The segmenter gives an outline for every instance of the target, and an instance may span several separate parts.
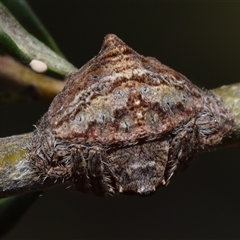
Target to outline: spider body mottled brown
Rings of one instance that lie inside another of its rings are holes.
[[[34,167],[43,178],[54,178],[62,180],[73,180],[80,191],[93,193],[97,195],[113,195],[117,193],[138,193],[145,195],[154,192],[159,186],[166,185],[177,170],[185,167],[198,149],[219,144],[223,136],[232,126],[232,118],[219,98],[210,91],[204,91],[194,85],[183,75],[164,65],[154,58],[142,56],[129,47],[115,35],[106,35],[100,53],[77,71],[69,76],[66,85],[53,101],[48,111],[41,120],[35,132],[32,144],[32,150],[29,156]]]

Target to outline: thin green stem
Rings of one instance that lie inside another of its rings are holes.
[[[33,60],[38,60],[42,62],[46,65],[48,70],[59,74],[63,76],[67,76],[71,73],[77,70],[74,66],[65,59],[53,51],[48,47],[26,31],[18,22],[8,9],[4,5],[0,0],[0,49],[16,58],[25,64],[29,64]]]

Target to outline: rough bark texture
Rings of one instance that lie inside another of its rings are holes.
[[[29,151],[28,147],[29,147],[32,136],[31,132],[30,134],[26,134],[4,138],[0,140],[0,183],[0,197],[8,196],[9,195],[18,193],[18,191],[22,192],[24,188],[25,189],[30,189],[34,184],[38,178],[35,171],[30,167],[29,162],[26,157],[27,152]]]

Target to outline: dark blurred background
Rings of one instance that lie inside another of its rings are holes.
[[[76,192],[72,189],[56,188],[48,191],[33,204],[15,227],[3,239],[240,239],[240,175],[239,148],[236,147],[209,153],[199,154],[186,172],[178,174],[171,182],[169,186],[160,189],[152,196],[146,198],[121,196],[112,198],[101,198],[83,194]],[[214,88],[224,84],[229,84],[239,81],[240,69],[240,1],[200,1],[196,2],[160,1],[75,1],[69,0],[61,1],[33,0],[29,3],[55,39],[66,56],[75,66],[80,67],[99,52],[104,35],[111,33],[115,33],[130,46],[141,54],[155,57],[165,64],[182,73],[199,86],[206,88]],[[42,115],[47,110],[49,103],[40,101],[30,101],[11,104],[0,108],[0,137],[32,131],[33,126]]]

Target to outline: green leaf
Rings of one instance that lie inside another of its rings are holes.
[[[28,1],[22,0],[13,0],[15,1],[9,0],[2,0],[2,2],[14,16],[25,29],[39,40],[45,44],[49,47],[54,51],[60,55],[63,56],[62,52],[60,50],[54,40],[49,33],[40,20],[36,15],[27,2]]]
[[[0,199],[0,238],[8,232],[21,218],[26,211],[34,201],[38,198],[41,193],[37,192],[33,192],[35,193],[29,193],[24,195]]]
[[[0,4],[0,40],[2,49],[6,52],[19,60],[24,63],[30,63],[31,60],[38,60],[46,64],[48,69],[49,70],[64,76],[66,76],[73,72],[77,70],[75,67],[63,58],[58,55],[44,44],[31,35],[24,29],[22,27],[6,8],[1,1]]]
[[[19,49],[19,48],[11,38],[1,27],[1,24],[0,27],[0,49],[9,54],[15,58],[19,59],[22,63],[27,64],[29,64],[30,63],[32,59]]]

